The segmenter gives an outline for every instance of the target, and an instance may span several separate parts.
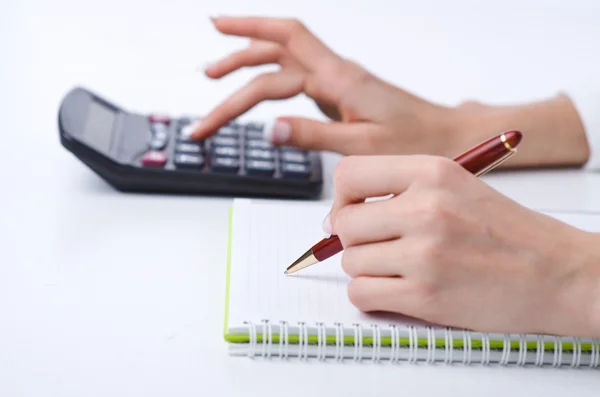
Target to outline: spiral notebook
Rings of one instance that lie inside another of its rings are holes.
[[[267,201],[247,199],[236,199],[231,207],[228,263],[226,274],[225,340],[231,355],[262,358],[363,362],[410,363],[447,363],[543,366],[600,367],[600,340],[542,335],[514,335],[481,333],[449,328],[397,315],[362,313],[348,301],[346,285],[350,280],[340,267],[341,254],[291,276],[284,275],[285,268],[299,255],[323,237],[321,222],[330,207],[321,203]],[[600,215],[568,213],[547,213],[579,228],[591,231],[600,231]]]

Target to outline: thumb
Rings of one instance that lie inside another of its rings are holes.
[[[365,123],[353,123],[325,122],[299,117],[279,117],[270,128],[265,129],[265,138],[275,145],[280,146],[290,146],[305,150],[320,150],[336,152],[344,155],[357,153],[366,150],[365,143],[370,141],[369,135],[374,134],[375,125]]]

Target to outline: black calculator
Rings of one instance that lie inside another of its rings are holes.
[[[303,199],[318,198],[322,193],[323,175],[321,153],[314,151],[305,151],[290,147],[275,147],[263,138],[266,123],[230,121],[205,140],[198,141],[190,139],[191,125],[198,117],[173,117],[162,114],[138,114],[127,111],[82,87],[74,87],[61,101],[58,117],[58,122],[61,144],[81,161],[117,190],[125,192],[193,194],[205,195]]]

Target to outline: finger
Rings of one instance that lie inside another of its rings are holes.
[[[206,75],[211,78],[220,78],[234,71],[247,66],[255,66],[274,63],[278,62],[283,52],[282,46],[274,43],[259,42],[246,49],[236,52],[221,60],[209,66],[205,71]]]
[[[331,123],[298,117],[280,117],[272,130],[266,130],[265,137],[276,145],[281,145],[290,146],[306,150],[322,150],[331,151],[343,154],[359,152],[364,149],[364,143],[367,135],[378,133],[378,127],[370,124],[353,123],[349,124],[335,122]]]
[[[285,71],[263,74],[257,77],[244,87],[235,93],[218,106],[203,119],[194,129],[192,136],[193,139],[202,139],[215,131],[229,121],[246,112],[263,100],[272,99],[282,99],[289,98],[298,94],[302,91],[304,74],[298,71]]]
[[[447,159],[441,157],[422,155],[394,156],[383,155],[381,156],[353,156],[342,158],[335,171],[334,180],[334,201],[330,215],[330,223],[334,228],[338,211],[349,204],[362,202],[366,199],[400,194],[407,190],[413,183],[422,179],[427,180],[438,178],[443,178],[449,169],[452,169],[458,165]]]
[[[403,263],[407,260],[404,252],[406,245],[403,240],[395,239],[396,240],[386,241],[370,244],[359,245],[346,247],[342,255],[342,267],[345,273],[354,278],[367,276],[372,277],[396,277],[403,276]]]
[[[402,305],[398,298],[404,295],[403,292],[406,288],[407,281],[405,279],[396,277],[359,277],[352,280],[348,286],[348,295],[350,302],[360,310],[365,312],[380,311],[397,312]]]
[[[404,222],[402,210],[406,207],[398,204],[398,197],[395,198],[364,203],[358,203],[346,205],[337,213],[334,219],[333,229],[340,239],[344,247],[347,248],[356,245],[373,243],[400,238],[406,232]]]
[[[338,56],[326,46],[306,28],[303,24],[296,20],[290,19],[267,18],[259,17],[243,17],[239,18],[229,17],[222,17],[213,19],[214,26],[222,33],[231,35],[248,37],[270,41],[278,43],[285,47],[296,59],[302,66],[309,70],[315,70],[320,68],[324,65],[331,64],[340,60]]]

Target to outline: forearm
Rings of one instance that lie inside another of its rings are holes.
[[[584,165],[589,157],[589,147],[583,125],[577,111],[568,96],[560,95],[544,101],[514,106],[500,106],[468,105],[459,107],[452,117],[456,120],[454,124],[458,130],[455,134],[464,147],[468,147],[491,136],[507,130],[520,130],[524,135],[518,154],[505,163],[504,167],[548,167],[565,166],[576,167]]]

